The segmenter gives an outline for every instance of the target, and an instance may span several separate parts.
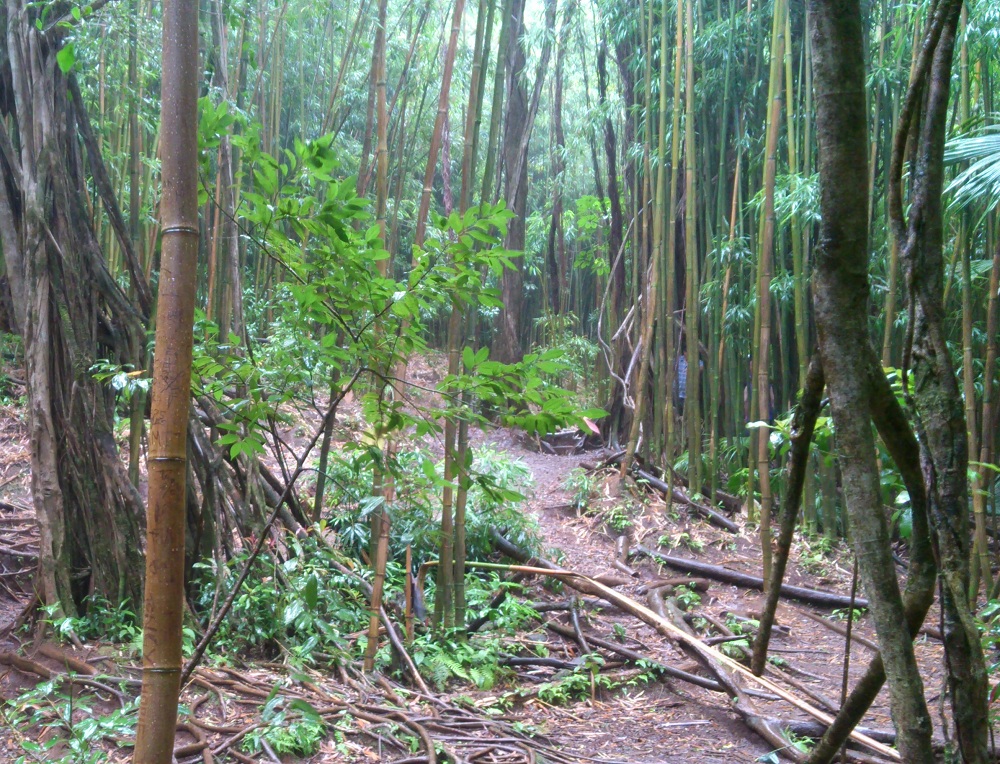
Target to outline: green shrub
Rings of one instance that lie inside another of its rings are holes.
[[[489,530],[494,526],[510,540],[522,548],[534,551],[539,549],[540,538],[536,520],[522,510],[523,494],[530,482],[530,472],[524,463],[490,449],[481,449],[476,452],[471,469],[466,511],[467,560],[486,560],[494,549]],[[394,477],[398,499],[389,509],[392,520],[390,535],[390,557],[401,560],[409,544],[415,561],[437,558],[440,542],[440,527],[442,464],[434,462],[426,451],[412,451],[399,454]],[[331,473],[333,496],[330,501],[329,527],[337,532],[340,545],[347,554],[358,558],[370,543],[370,515],[383,506],[381,500],[370,496],[372,481],[372,461],[368,452],[357,451],[335,461]]]
[[[342,655],[347,648],[343,634],[362,630],[367,624],[368,604],[356,582],[336,569],[334,552],[312,538],[289,540],[291,558],[280,564],[270,553],[264,553],[254,562],[254,567],[234,601],[233,606],[213,642],[212,648],[217,655],[252,654],[273,657],[283,648],[304,662],[315,662],[321,655],[328,657]],[[199,605],[208,613],[214,599],[218,576],[210,563],[201,567],[206,574],[199,591]],[[246,555],[238,555],[228,565],[229,570],[224,580],[232,581],[245,564]]]

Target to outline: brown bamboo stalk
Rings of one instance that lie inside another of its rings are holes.
[[[194,0],[166,0],[163,13],[162,179],[163,189],[161,208],[163,238],[159,294],[160,319],[157,324],[150,440],[146,578],[144,605],[143,680],[134,761],[138,764],[171,764],[181,669],[181,635],[184,595],[185,497],[187,437],[198,244],[197,175],[197,86],[200,74],[198,47],[198,6]]]
[[[456,0],[453,13],[451,33],[445,57],[437,112],[434,125],[417,216],[414,248],[422,247],[426,233],[426,226],[430,205],[433,179],[449,104],[450,89],[462,17],[464,10],[465,0]]]

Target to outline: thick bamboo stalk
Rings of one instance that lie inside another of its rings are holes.
[[[654,243],[652,261],[646,272],[649,277],[645,291],[643,319],[640,343],[641,348],[636,385],[634,389],[634,410],[626,452],[620,466],[620,474],[623,479],[631,467],[637,446],[647,397],[647,381],[649,370],[649,361],[659,297],[659,265],[663,243],[663,194],[665,182],[665,166],[660,162],[657,175],[657,197],[659,201],[654,219],[653,238]],[[666,71],[666,59],[661,58],[661,79],[659,112],[660,116],[660,152],[662,157],[665,137],[666,91],[662,85]],[[661,19],[661,35],[665,27],[665,14]]]
[[[163,159],[162,168],[163,190],[161,209],[163,238],[156,345],[150,439],[146,577],[144,608],[143,679],[134,761],[138,764],[169,764],[172,760],[181,667],[181,635],[184,595],[185,495],[187,437],[198,244],[197,175],[197,87],[199,72],[197,3],[192,0],[169,0],[164,4],[162,125]]]

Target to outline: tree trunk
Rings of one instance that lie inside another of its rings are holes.
[[[971,545],[968,517],[968,448],[965,417],[957,381],[945,339],[942,291],[943,261],[943,156],[952,62],[962,0],[939,0],[933,7],[934,12],[898,125],[889,177],[889,202],[893,236],[900,245],[900,257],[912,303],[903,370],[912,361],[914,380],[912,403],[916,416],[932,526],[934,531],[940,573],[943,632],[957,741],[963,762],[987,762],[988,719],[987,680],[980,639],[969,605],[969,565]],[[902,188],[903,148],[910,137],[915,146],[908,217],[904,220]],[[913,114],[919,114],[919,132],[910,136]]]
[[[610,216],[607,253],[610,270],[610,296],[608,310],[609,334],[613,335],[619,330],[619,324],[626,312],[624,306],[625,284],[625,259],[622,251],[624,238],[624,218],[622,209],[618,169],[618,150],[615,129],[608,108],[604,121],[604,147],[608,178],[607,192],[610,206]],[[625,397],[626,391],[622,384],[615,382],[612,386],[612,396],[606,407],[609,412],[609,429],[605,434],[612,443],[617,442],[618,433],[626,426]],[[607,109],[608,101],[607,44],[601,39],[596,59],[597,66],[599,103],[602,109]],[[612,369],[613,375],[625,380],[629,362],[629,356],[624,337],[614,343],[616,369]]]
[[[87,209],[83,158],[77,131],[86,115],[77,113],[70,100],[68,81],[54,60],[67,32],[57,25],[43,31],[35,26],[43,9],[21,0],[8,0],[0,9],[0,60],[11,64],[0,76],[0,144],[11,147],[12,153],[0,152],[0,240],[10,282],[15,319],[24,341],[32,470],[32,493],[40,530],[39,594],[43,602],[60,607],[68,616],[78,613],[85,596],[91,593],[138,607],[142,599],[142,503],[118,457],[113,433],[114,397],[88,371],[99,359],[132,363],[133,338],[142,333],[139,316],[107,270]],[[16,141],[6,134],[6,124],[14,125]],[[88,156],[91,166],[101,161],[99,156]]]
[[[553,192],[551,220],[548,238],[548,255],[550,274],[549,305],[553,314],[561,315],[569,311],[569,292],[570,278],[562,216],[566,166],[565,157],[565,137],[563,123],[563,75],[568,33],[575,4],[568,4],[560,27],[555,68],[552,113],[552,144],[551,157]]]
[[[555,21],[556,0],[547,0],[545,5],[546,33],[537,67],[533,92],[529,101],[525,76],[526,60],[523,37],[524,25],[524,0],[513,0],[511,11],[511,33],[507,40],[505,64],[509,95],[502,151],[507,205],[514,215],[509,224],[504,246],[508,250],[523,251],[525,243],[525,224],[528,187],[528,148],[551,50],[551,39]],[[521,342],[523,294],[523,274],[520,267],[504,269],[501,279],[501,289],[504,306],[500,314],[500,324],[495,343],[495,359],[504,363],[516,363],[524,356]]]
[[[819,153],[822,219],[814,282],[814,304],[822,363],[828,385],[838,444],[844,494],[853,531],[859,568],[867,592],[890,688],[891,707],[901,755],[906,762],[931,764],[931,722],[923,696],[923,686],[908,633],[899,627],[906,620],[892,558],[887,521],[882,510],[874,443],[871,430],[872,384],[866,373],[869,345],[867,324],[869,288],[867,270],[868,245],[866,193],[858,193],[857,176],[867,177],[867,133],[863,33],[859,0],[811,0],[809,6],[817,109],[816,124]]]

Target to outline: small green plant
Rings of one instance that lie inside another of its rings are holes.
[[[987,669],[990,676],[990,712],[991,722],[995,723],[1000,715],[1000,710],[997,706],[997,702],[1000,698],[1000,684],[997,680],[997,676],[1000,672],[1000,600],[990,599],[977,614],[976,622],[980,632],[983,651],[987,661]]]
[[[740,639],[722,643],[719,647],[721,651],[730,658],[737,660],[744,656],[744,651],[750,649],[750,644],[748,639]]]
[[[523,735],[532,736],[537,736],[540,732],[539,728],[534,724],[527,722],[516,721],[511,724],[511,728],[516,732]]]
[[[580,405],[592,405],[594,401],[589,399],[598,391],[587,389],[599,350],[599,346],[585,337],[579,327],[580,321],[572,312],[556,315],[548,312],[535,320],[535,327],[539,337],[538,350],[558,351],[563,361],[563,368],[556,373],[548,375],[554,383],[565,389],[580,392]]]
[[[620,503],[615,502],[603,512],[603,519],[610,528],[616,533],[621,534],[626,532],[632,527],[633,523],[629,513],[625,506]]]
[[[644,665],[640,667],[648,669],[624,681],[599,673],[604,664],[604,659],[599,655],[591,653],[582,657],[573,672],[555,680],[538,685],[537,693],[540,700],[555,705],[565,705],[574,701],[589,698],[594,699],[598,689],[613,690],[654,680],[658,673],[655,667]]]
[[[824,536],[811,536],[805,543],[799,557],[799,564],[806,571],[815,575],[824,575],[829,569],[829,557],[833,544],[831,538]]]
[[[843,608],[841,609],[836,609],[831,612],[831,617],[837,620],[847,621],[850,616],[852,623],[858,623],[864,616],[867,612],[865,608],[854,608],[853,610],[848,608]]]
[[[443,690],[450,680],[458,679],[466,681],[483,690],[492,689],[502,677],[508,675],[509,671],[498,664],[504,647],[496,635],[477,635],[467,640],[463,639],[460,632],[456,631],[436,636],[426,635],[416,640],[412,649],[413,660],[419,669],[426,672],[437,687]]]
[[[738,618],[729,612],[726,617],[726,625],[729,630],[735,634],[740,634],[751,633],[759,628],[759,621],[755,619],[748,619]]]
[[[703,541],[692,536],[687,532],[681,532],[680,534],[672,535],[663,535],[658,538],[657,542],[658,546],[670,548],[674,548],[684,546],[692,551],[697,552],[703,551],[705,545]]]
[[[128,403],[136,392],[148,393],[152,385],[152,380],[144,370],[135,370],[133,366],[129,364],[121,365],[105,359],[101,359],[91,367],[89,371],[96,380],[107,385],[121,396],[123,402]]]
[[[605,687],[611,687],[611,680],[604,676],[599,675],[593,676],[590,671],[584,671],[579,669],[560,679],[539,685],[537,693],[540,700],[553,705],[565,705],[577,700],[581,700],[591,697],[596,686]]]
[[[801,754],[808,754],[814,746],[816,742],[811,738],[797,734],[790,730],[785,730],[785,736],[790,744],[788,748],[796,751]]]
[[[27,732],[19,737],[21,747],[29,755],[19,757],[15,764],[25,764],[30,761],[46,761],[58,764],[99,764],[108,760],[107,752],[100,745],[103,741],[133,738],[137,716],[137,701],[133,701],[124,707],[102,716],[96,715],[91,706],[89,698],[77,695],[72,687],[63,688],[60,677],[45,682],[7,702],[0,713],[7,728]],[[49,731],[45,734],[32,734],[31,730]]]
[[[61,638],[68,639],[71,634],[83,641],[100,639],[111,643],[131,645],[141,641],[141,629],[136,616],[127,601],[114,605],[101,595],[94,594],[87,597],[84,601],[82,609],[83,615],[78,617],[58,616],[58,605],[45,606],[44,610],[48,617],[48,622]]]
[[[266,553],[258,557],[251,574],[235,598],[231,612],[217,634],[213,647],[218,657],[248,653],[264,657],[274,657],[283,649],[296,660],[304,664],[314,664],[344,655],[348,649],[345,633],[360,631],[368,624],[368,603],[355,582],[336,567],[340,559],[335,552],[312,537],[301,539],[291,537],[289,541],[289,557],[283,563]],[[220,577],[211,563],[197,567],[204,577],[199,592],[199,604],[207,610],[215,597],[218,580],[234,580],[232,575]],[[239,554],[229,563],[233,571],[239,570],[245,562],[245,556]],[[390,570],[390,588],[403,574],[394,564]]]
[[[489,612],[490,631],[497,635],[513,635],[530,622],[539,618],[539,613],[517,596],[508,596],[498,605]],[[495,593],[502,587],[511,594],[523,593],[527,588],[516,583],[502,582],[498,573],[491,571],[485,579],[472,574],[466,575],[466,599],[469,610],[473,612],[487,608],[490,604]]]
[[[521,506],[531,478],[530,472],[524,463],[492,449],[478,449],[470,471],[471,482],[466,507],[467,560],[485,560],[494,552],[490,529],[494,527],[520,548],[537,553],[540,537],[537,524],[531,515],[522,511]],[[443,463],[437,462],[425,451],[415,449],[399,454],[393,477],[400,500],[387,508],[392,518],[390,549],[392,558],[401,559],[408,545],[416,561],[437,557],[439,544],[439,524],[436,520],[440,512]],[[374,461],[371,451],[357,450],[334,459],[329,471],[332,495],[326,505],[338,508],[328,519],[329,527],[337,532],[340,545],[349,555],[357,557],[368,548],[370,536],[370,515],[384,506],[381,501],[370,496]]]
[[[674,596],[678,605],[682,610],[689,611],[697,607],[701,604],[701,597],[693,587],[683,586],[678,586],[675,590]]]
[[[977,614],[977,623],[981,632],[982,646],[985,653],[993,658],[989,668],[992,672],[1000,668],[1000,655],[998,651],[1000,647],[1000,600],[990,599]]]
[[[571,503],[580,511],[587,510],[597,493],[597,481],[593,473],[581,468],[574,468],[567,476],[563,485],[571,494]]]
[[[726,626],[734,635],[752,634],[759,626],[759,621],[752,619],[740,619],[731,614],[727,614],[726,619]],[[721,651],[728,656],[735,659],[739,659],[743,657],[743,651],[750,649],[750,640],[748,638],[723,643],[720,647]]]
[[[275,687],[263,708],[261,715],[261,726],[247,734],[242,743],[243,750],[249,753],[259,753],[263,748],[262,742],[266,741],[276,754],[307,757],[317,752],[320,744],[326,733],[326,724],[316,709],[303,699],[294,699],[290,701],[278,692],[279,687]]]

